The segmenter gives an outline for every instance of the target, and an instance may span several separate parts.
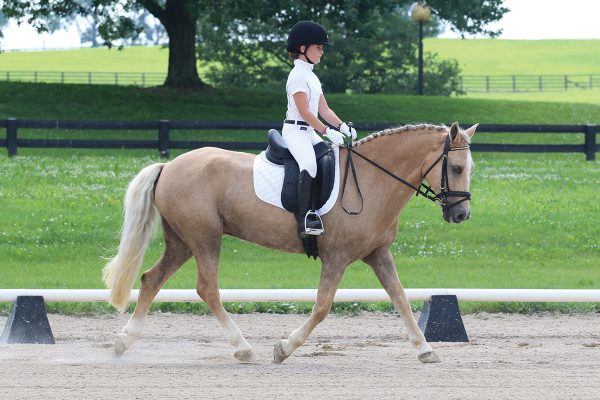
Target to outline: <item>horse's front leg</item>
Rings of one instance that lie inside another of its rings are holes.
[[[391,252],[388,248],[378,248],[362,260],[371,266],[382,285],[390,297],[395,307],[401,315],[407,329],[410,343],[419,351],[418,358],[422,363],[431,363],[440,362],[441,360],[433,350],[426,340],[417,323],[413,315],[408,298],[400,282]]]
[[[322,267],[316,303],[313,308],[310,318],[300,327],[292,332],[287,339],[282,340],[274,345],[274,363],[281,363],[303,344],[310,334],[319,323],[323,321],[329,312],[338,286],[345,270],[346,264],[340,263],[324,263]]]

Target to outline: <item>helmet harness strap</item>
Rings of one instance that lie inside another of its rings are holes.
[[[299,53],[303,55],[310,64],[314,64],[307,55],[308,47],[312,44],[307,44],[309,45],[305,45],[305,51],[303,52],[299,51]]]

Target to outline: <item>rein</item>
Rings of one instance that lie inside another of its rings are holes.
[[[418,187],[403,179],[367,157],[359,153],[349,145],[342,145],[348,152],[348,156],[346,161],[344,181],[342,186],[341,205],[344,211],[349,215],[357,215],[361,213],[364,207],[364,200],[359,186],[356,172],[352,156],[354,154],[360,157],[372,165],[398,181],[414,190],[417,197],[420,195],[434,202],[439,202],[443,210],[446,211],[463,202],[471,199],[471,192],[452,191],[449,186],[447,167],[448,154],[451,151],[465,150],[470,148],[469,146],[455,147],[450,147],[450,133],[445,140],[444,149],[442,153],[425,172],[423,179],[427,176],[432,169],[442,160],[442,172],[440,188],[440,193],[435,193],[431,186],[421,183]],[[348,211],[343,204],[343,198],[347,181],[349,168],[351,168],[354,181],[361,200],[361,206],[359,211]],[[463,198],[449,205],[446,201],[448,197],[461,197]]]

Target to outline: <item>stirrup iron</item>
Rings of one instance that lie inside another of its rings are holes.
[[[304,230],[303,234],[308,235],[318,236],[324,233],[323,223],[321,217],[314,211],[308,211],[304,218]]]

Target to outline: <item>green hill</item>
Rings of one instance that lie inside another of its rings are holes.
[[[138,72],[167,73],[168,49],[156,46],[152,47],[132,46],[122,50],[103,48],[87,48],[68,50],[54,50],[27,52],[7,52],[0,54],[0,72],[9,71],[29,71],[92,72]]]
[[[425,50],[437,53],[443,58],[454,58],[458,60],[463,75],[555,75],[600,74],[600,40],[542,40],[538,41],[483,39],[445,39],[427,38],[424,44]],[[40,71],[39,77],[32,73],[21,79],[56,82],[61,80],[59,73],[51,77],[40,73],[45,71],[68,72],[83,72],[106,73],[92,81],[111,84],[117,80],[122,84],[148,82],[155,84],[162,82],[163,77],[120,76],[116,79],[111,72],[127,73],[138,72],[166,74],[169,50],[159,47],[129,47],[122,50],[101,48],[35,52],[10,52],[0,54],[0,79],[6,80],[6,71]],[[600,82],[597,90],[574,89],[569,91],[506,93],[499,92],[485,93],[470,92],[467,96],[473,98],[537,101],[550,101],[600,104]],[[88,82],[87,75],[81,75],[74,80],[80,83]],[[201,76],[205,67],[200,61],[199,68]],[[14,81],[14,73],[8,76]]]
[[[427,38],[424,42],[424,50],[437,53],[444,58],[454,58],[458,60],[463,74],[468,75],[557,74],[600,74],[600,40],[540,40],[536,41],[487,39],[447,39]],[[29,52],[6,52],[0,54],[0,71],[71,71],[114,72],[167,72],[168,50],[160,47],[133,47],[122,49],[90,48],[71,50],[56,50]]]
[[[464,75],[509,75],[590,74],[600,74],[600,40],[509,40],[487,39],[464,39],[466,40],[429,38],[424,40],[424,50],[437,53],[443,58],[453,58],[457,59]]]
[[[284,93],[254,90],[230,90],[211,89],[200,92],[159,88],[141,88],[129,86],[38,84],[0,82],[0,118],[24,118],[114,120],[155,120],[159,119],[200,120],[251,120],[278,121],[284,118],[286,102]],[[343,119],[358,122],[378,122],[409,123],[416,122],[449,123],[455,121],[489,123],[529,123],[570,124],[599,123],[600,105],[477,99],[417,96],[331,94],[327,96],[329,104]]]

